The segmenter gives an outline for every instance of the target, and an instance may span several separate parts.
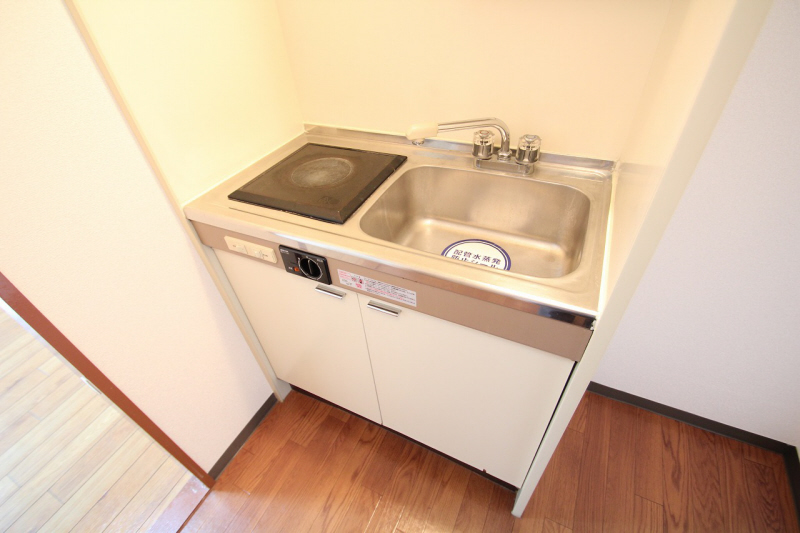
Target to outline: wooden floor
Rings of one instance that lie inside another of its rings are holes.
[[[341,532],[535,532],[539,533],[600,532],[798,532],[798,523],[781,457],[593,394],[586,394],[521,520],[512,518],[513,493],[456,464],[382,428],[294,391],[268,415],[226,470],[182,531]]]
[[[79,379],[73,370],[0,309],[0,531],[146,531],[151,528],[164,531],[165,513],[183,488],[195,478],[103,396]]]

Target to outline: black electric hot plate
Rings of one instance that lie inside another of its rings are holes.
[[[355,211],[407,158],[404,156],[314,144],[307,144],[229,195],[230,199],[289,212],[339,224],[344,223]]]

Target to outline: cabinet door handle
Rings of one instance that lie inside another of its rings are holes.
[[[322,285],[317,285],[315,288],[316,291],[322,294],[333,297],[340,300],[344,298],[346,294],[337,292],[327,288]]]
[[[367,305],[367,307],[376,311],[384,313],[394,317],[398,317],[401,311],[402,310],[392,308],[387,306],[383,306],[383,305],[374,301],[370,301]]]

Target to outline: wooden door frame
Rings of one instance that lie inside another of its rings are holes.
[[[107,397],[111,401],[207,487],[211,488],[215,482],[214,478],[194,461],[129,398],[108,378],[73,344],[16,288],[11,281],[0,272],[0,298],[79,372]]]

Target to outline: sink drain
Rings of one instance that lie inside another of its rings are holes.
[[[466,239],[451,244],[445,248],[441,255],[453,259],[503,270],[510,270],[511,262],[509,255],[503,248],[496,244],[489,241],[478,239]]]

